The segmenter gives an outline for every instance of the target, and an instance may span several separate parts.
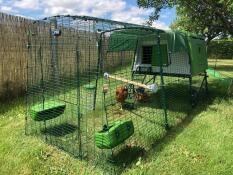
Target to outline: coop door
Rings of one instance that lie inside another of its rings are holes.
[[[153,47],[154,46],[143,46],[142,49],[142,64],[151,64],[152,62]]]
[[[192,64],[192,68],[191,68],[193,76],[203,72],[207,69],[208,65],[207,56],[206,48],[206,44],[204,40],[203,40],[192,38],[189,39],[190,45],[190,52]]]
[[[152,66],[160,66],[160,60],[162,60],[162,66],[168,66],[169,63],[168,58],[168,51],[167,44],[161,44],[160,47],[160,58],[159,55],[159,49],[157,45],[155,45],[153,46],[152,55],[152,63],[151,61]]]

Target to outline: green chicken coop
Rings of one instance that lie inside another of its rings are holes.
[[[110,36],[109,47],[108,51],[113,53],[127,51],[131,51],[135,52],[133,61],[132,66],[132,79],[136,79],[137,75],[144,75],[145,78],[148,75],[154,75],[154,80],[161,75],[166,79],[165,77],[178,77],[185,78],[189,79],[190,97],[192,105],[193,107],[197,104],[199,93],[200,95],[200,90],[204,88],[207,94],[208,87],[207,86],[207,76],[206,71],[208,67],[207,52],[206,42],[204,37],[190,33],[186,32],[178,31],[167,31],[156,29],[152,31],[148,28],[144,27],[145,28],[131,28],[113,31]],[[192,80],[199,76],[199,77],[203,77],[201,82],[197,83]]]
[[[148,74],[160,74],[160,58],[161,58],[163,70],[163,74],[169,76],[194,76],[205,72],[208,66],[207,62],[207,58],[206,43],[204,38],[200,36],[185,32],[175,31],[165,31],[159,30],[153,34],[145,29],[125,29],[113,32],[111,36],[110,35],[109,51],[113,52],[130,51],[134,51],[136,52],[133,65],[133,70],[135,73]],[[160,40],[158,45],[158,35]]]

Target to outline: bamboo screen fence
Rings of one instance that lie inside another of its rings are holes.
[[[30,20],[20,17],[13,16],[2,13],[0,13],[0,100],[4,101],[5,100],[20,96],[25,92],[26,78],[26,67],[27,49],[26,45],[27,37],[27,30],[28,26],[33,22]]]
[[[35,21],[21,17],[9,15],[4,13],[0,13],[0,101],[4,101],[18,97],[19,97],[25,94],[27,77],[27,69],[27,59],[30,58],[27,46],[28,40],[28,30],[33,31],[45,33],[45,34],[49,32],[49,27],[47,28],[45,24],[44,26],[42,21]],[[64,35],[68,34],[78,38],[80,46],[85,45],[88,43],[93,46],[97,44],[91,42],[96,42],[96,37],[99,37],[97,33],[82,33],[85,31],[81,30],[78,33],[71,29],[65,29]],[[82,51],[80,57],[82,66],[80,72],[84,72],[88,65],[85,61],[87,57],[91,56],[94,66],[97,61],[98,55],[97,51],[97,47],[94,48],[90,48],[92,49],[91,54],[87,52],[81,48]],[[71,71],[68,63],[65,62],[68,60],[64,60],[60,65],[63,67],[59,68],[63,71],[61,73],[65,76],[67,72]],[[63,55],[69,56],[69,51],[65,52],[66,49],[63,48]],[[105,66],[112,65],[113,63],[109,61]],[[46,51],[49,55],[50,51],[50,48],[46,48]],[[120,64],[120,59],[119,62],[115,60],[114,65]],[[40,79],[33,81],[40,81]],[[47,39],[50,40],[49,36]]]

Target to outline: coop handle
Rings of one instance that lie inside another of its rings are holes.
[[[156,84],[147,85],[137,82],[130,80],[124,79],[126,78],[119,77],[114,75],[114,76],[109,74],[106,72],[105,71],[104,76],[107,80],[109,78],[120,81],[130,84],[132,84],[136,86],[141,87],[145,89],[147,89],[155,93],[156,91],[157,93],[158,87]]]

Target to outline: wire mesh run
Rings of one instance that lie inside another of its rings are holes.
[[[57,16],[34,22],[28,33],[28,46],[29,56],[27,66],[27,104],[26,133],[41,136],[49,143],[57,146],[75,156],[93,163],[108,171],[120,172],[137,158],[143,156],[145,152],[152,148],[153,143],[164,137],[167,128],[175,125],[185,118],[203,92],[207,92],[207,77],[205,71],[199,76],[192,76],[190,57],[187,51],[169,51],[168,45],[169,41],[163,31],[148,27],[89,17],[79,16]],[[198,84],[195,89],[194,82]]]

